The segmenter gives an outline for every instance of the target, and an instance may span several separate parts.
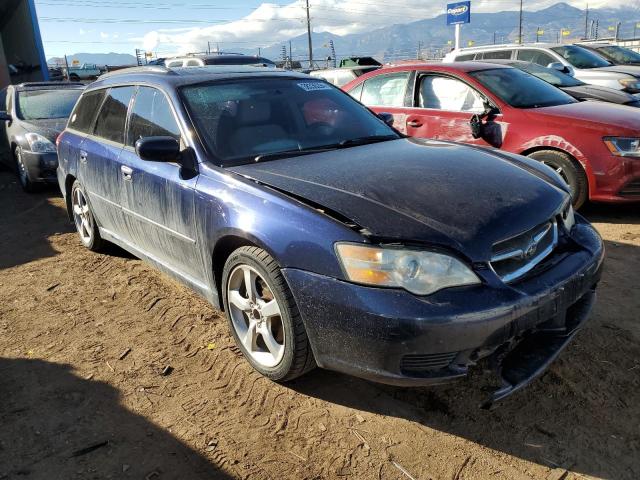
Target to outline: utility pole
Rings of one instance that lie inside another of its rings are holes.
[[[308,44],[309,64],[309,68],[313,70],[313,54],[312,45],[311,26],[310,13],[309,0],[306,0],[306,14],[307,24]]]
[[[589,13],[589,9],[588,2],[586,6],[585,23],[585,39],[588,39],[588,31]]]
[[[289,61],[291,65],[291,69],[293,69],[292,50],[292,43],[293,42],[289,41]]]
[[[539,41],[539,37],[540,27],[537,27],[536,32],[536,43],[540,42]]]
[[[208,44],[208,48],[207,53],[210,54],[211,54],[211,44],[209,40],[207,43]]]
[[[519,32],[518,43],[521,44],[523,43],[523,0],[520,0],[520,4],[519,23]]]
[[[421,58],[422,42],[423,41],[418,41],[417,56],[418,60],[419,59]]]
[[[495,46],[496,42],[496,33],[494,30],[493,35],[493,43]]]

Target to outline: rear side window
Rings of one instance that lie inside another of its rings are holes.
[[[171,61],[167,61],[166,63],[166,67],[170,68],[177,67],[182,67],[183,63],[183,61],[181,60],[173,60]]]
[[[93,129],[93,125],[96,114],[104,98],[106,92],[104,89],[86,93],[82,95],[75,108],[70,118],[68,127],[84,133],[90,133]]]
[[[467,54],[465,55],[457,56],[455,59],[456,62],[461,61],[469,61],[474,60],[475,56],[475,54]]]
[[[365,81],[361,97],[362,103],[366,105],[402,107],[404,103],[409,76],[409,72],[401,72],[384,75],[379,75]]]
[[[483,56],[481,57],[484,59],[511,59],[512,54],[512,50],[499,50],[501,51],[484,52]]]
[[[465,83],[457,79],[432,75],[421,77],[420,82],[418,104],[419,108],[431,109],[455,112],[469,112],[478,113],[484,110],[483,98],[474,90]]]
[[[131,116],[128,140],[127,144],[133,146],[138,139],[146,137],[157,136],[170,136],[180,141],[180,130],[176,121],[169,103],[164,94],[156,89],[148,87],[140,87],[134,103]]]
[[[518,50],[517,57],[518,60],[525,61],[537,64],[546,67],[551,63],[558,61],[554,57],[540,50],[536,50],[522,49],[523,50]]]
[[[128,106],[136,87],[124,87],[112,88],[104,102],[96,121],[95,130],[95,135],[108,140],[119,143],[124,143],[124,135]]]

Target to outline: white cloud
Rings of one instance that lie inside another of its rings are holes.
[[[106,39],[110,37],[111,36],[107,33],[105,32],[100,32],[100,36],[102,39]]]
[[[168,29],[160,29],[149,32],[142,38],[145,50],[160,50],[164,52],[181,53],[207,50],[207,42],[211,42],[212,50],[219,41],[222,49],[228,50],[241,47],[245,44],[253,46],[266,46],[306,33],[306,16],[304,0],[297,0],[289,4],[283,5],[264,3],[244,18],[227,23],[203,27]],[[444,13],[444,2],[435,2],[431,0],[415,0],[411,2],[398,1],[397,6],[391,6],[393,0],[384,0],[379,3],[375,0],[312,0],[311,5],[312,26],[315,32],[329,31],[339,35],[362,32],[394,24],[400,24],[436,16]],[[473,0],[472,12],[493,12],[501,10],[517,10],[520,2],[513,0],[513,5],[503,1],[497,9],[494,0]],[[526,5],[526,10],[538,10],[555,4],[559,0],[529,0]],[[612,7],[622,5],[622,0],[589,0],[589,8]],[[570,0],[566,2],[578,8],[584,8],[585,0]]]

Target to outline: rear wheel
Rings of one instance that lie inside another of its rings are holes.
[[[85,193],[80,183],[76,181],[72,185],[71,194],[71,205],[74,222],[82,243],[86,247],[90,250],[97,251],[101,249],[103,245],[103,241],[101,237],[96,223]]]
[[[30,193],[36,192],[38,189],[38,184],[32,181],[30,178],[28,170],[24,162],[23,152],[21,147],[16,147],[14,151],[14,159],[17,173],[20,184],[24,191]]]
[[[552,150],[540,150],[529,155],[530,158],[540,161],[557,172],[569,186],[572,194],[573,204],[576,209],[583,205],[588,198],[588,181],[583,169],[567,154],[563,152]]]
[[[223,273],[223,301],[232,334],[238,346],[254,369],[272,380],[282,382],[294,379],[312,369],[315,364],[305,329],[293,297],[275,260],[264,250],[256,247],[241,247],[232,253],[226,262]]]

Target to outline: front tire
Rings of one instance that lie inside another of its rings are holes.
[[[71,205],[73,220],[82,243],[85,247],[92,251],[98,251],[102,249],[104,242],[100,235],[99,230],[87,199],[86,193],[80,183],[76,180],[73,184],[71,190]]]
[[[578,209],[583,205],[588,198],[588,180],[582,168],[567,154],[563,152],[552,150],[542,150],[530,154],[529,157],[545,164],[557,172],[569,186],[571,191],[574,208]]]
[[[32,181],[29,175],[28,170],[24,162],[23,152],[21,147],[16,147],[13,152],[14,156],[15,166],[19,181],[22,188],[25,192],[30,193],[35,193],[38,189],[38,184]]]
[[[223,301],[230,329],[238,347],[255,370],[274,381],[285,382],[300,376],[315,367],[315,362],[301,317],[291,293],[276,261],[263,249],[248,246],[239,248],[230,255],[225,264],[222,277],[223,293]]]

